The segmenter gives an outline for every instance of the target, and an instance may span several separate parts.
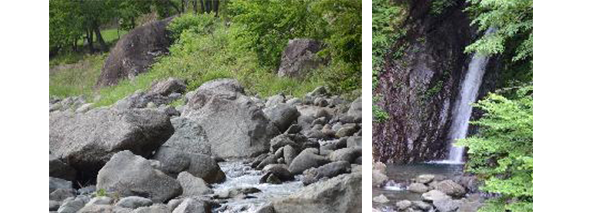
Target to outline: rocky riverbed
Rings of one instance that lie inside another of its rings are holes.
[[[247,94],[244,88],[234,79],[219,79],[205,83],[195,90],[185,94],[186,82],[172,78],[156,83],[147,91],[138,91],[111,106],[95,108],[82,97],[51,98],[49,105],[49,211],[62,213],[109,212],[155,212],[159,213],[216,212],[361,212],[361,97],[351,102],[328,92],[325,87],[318,87],[301,99],[280,94],[265,99]],[[170,103],[182,99],[185,105],[173,107]]]
[[[424,163],[410,164],[404,165],[392,164],[386,165],[379,162],[373,164],[373,172],[372,190],[373,198],[372,202],[374,211],[382,211],[389,212],[393,211],[408,212],[475,212],[481,207],[484,201],[489,195],[483,193],[478,190],[480,182],[476,177],[463,173],[463,165],[459,164]]]

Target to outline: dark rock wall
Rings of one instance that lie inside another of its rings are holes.
[[[373,151],[374,159],[384,162],[405,163],[441,159],[445,158],[448,152],[449,143],[446,139],[451,119],[451,108],[457,96],[462,79],[465,74],[472,55],[464,53],[464,48],[476,37],[475,30],[469,27],[470,19],[463,11],[466,2],[461,0],[438,15],[431,12],[431,1],[408,0],[409,15],[402,24],[401,30],[407,30],[406,34],[394,44],[385,59],[385,70],[378,76],[379,83],[373,92],[375,97],[379,97],[376,104],[386,111],[389,115],[389,119],[381,123],[374,122],[373,127]],[[481,91],[480,96],[484,95],[494,87],[497,74],[493,73],[498,64],[490,62]],[[396,54],[399,49],[402,53]]]

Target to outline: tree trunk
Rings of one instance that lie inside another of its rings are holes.
[[[214,7],[215,17],[218,17],[219,4],[219,0],[213,0]]]
[[[97,41],[98,42],[100,46],[102,51],[107,51],[107,47],[105,42],[102,36],[99,26],[97,22],[96,21],[93,25],[94,31],[96,35]]]
[[[210,0],[205,0],[206,4],[205,8],[206,8],[205,12],[208,13],[210,13],[212,9],[212,1]]]
[[[185,0],[181,0],[181,12],[184,13],[185,11],[185,3],[186,5]]]
[[[197,1],[195,0],[192,1],[193,5],[193,9],[194,13],[198,13],[197,6]]]
[[[88,28],[86,33],[87,33],[86,37],[87,43],[90,53],[93,53],[94,51],[92,30],[89,28]]]

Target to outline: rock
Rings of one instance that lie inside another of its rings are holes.
[[[146,207],[142,207],[135,209],[137,210],[132,211],[132,213],[171,213],[171,211],[166,204],[154,204],[153,205]]]
[[[53,200],[49,200],[49,211],[57,211],[61,205],[62,203],[63,202]]]
[[[267,157],[269,153],[263,153],[259,155],[254,158],[251,163],[251,167],[254,168],[258,167],[259,164],[266,158],[267,158]]]
[[[350,136],[352,137],[348,137],[346,141],[346,147],[349,148],[361,148],[362,146],[362,137],[360,136]]]
[[[221,191],[217,193],[216,192],[217,197],[221,199],[234,198],[243,195],[245,195],[260,192],[262,191],[257,188],[253,187],[242,187],[238,188],[232,188]]]
[[[362,198],[361,187],[361,173],[352,173],[350,174],[345,174],[323,181],[312,184],[305,187],[299,191],[285,198],[275,200],[273,204],[275,212],[280,213],[302,212],[325,213],[336,212],[361,213]]]
[[[372,186],[374,186],[378,187],[383,185],[388,179],[388,177],[383,173],[378,170],[372,170]]]
[[[373,202],[378,203],[388,203],[390,201],[387,197],[382,194],[378,196],[377,196],[372,199]]]
[[[354,163],[360,165],[362,165],[363,160],[362,162],[362,156],[359,156],[355,161]]]
[[[224,173],[216,162],[211,156],[203,154],[198,154],[190,153],[167,147],[161,147],[152,158],[161,162],[160,170],[166,174],[175,176],[184,171],[186,171],[195,176],[203,179],[209,183],[218,183],[224,181],[226,177]]]
[[[344,149],[340,149],[336,150],[329,155],[329,159],[334,162],[339,161],[346,161],[350,163],[353,163],[360,155],[361,157],[362,152],[361,148],[342,148]]]
[[[61,188],[57,189],[49,194],[49,200],[62,201],[66,199],[67,198],[76,196],[75,195],[75,190],[71,188]]]
[[[278,104],[272,107],[266,108],[263,111],[267,116],[275,125],[282,133],[287,130],[293,122],[297,121],[298,117],[300,114],[296,108],[290,105],[286,104]]]
[[[422,199],[425,201],[431,201],[443,199],[449,198],[449,196],[442,192],[438,190],[432,190],[428,192],[422,194]]]
[[[265,176],[264,181],[261,181],[261,183],[265,183],[276,184],[281,184],[282,182],[281,180],[272,173],[267,173]]]
[[[352,136],[360,129],[358,125],[354,124],[345,124],[336,132],[336,136],[340,138],[348,136]]]
[[[285,145],[284,148],[283,153],[285,162],[288,167],[295,158],[298,154],[298,151],[291,146],[289,145]]]
[[[68,180],[75,180],[76,178],[76,170],[59,159],[55,156],[50,155],[49,158],[49,176]]]
[[[287,181],[294,180],[294,175],[289,171],[287,166],[283,164],[271,164],[273,165],[269,165],[263,168],[263,172],[270,173],[272,174],[280,180],[283,181]]]
[[[57,211],[59,213],[75,213],[79,210],[82,209],[89,200],[89,198],[85,196],[79,196],[70,198],[65,199]]]
[[[177,100],[173,97],[163,96],[159,94],[155,93],[147,92],[139,90],[134,93],[118,101],[111,107],[115,109],[122,110],[140,108],[156,108],[159,106],[170,104],[172,101]]]
[[[280,148],[284,146],[289,145],[293,147],[300,147],[300,145],[290,138],[289,135],[284,134],[274,137],[270,142],[270,149],[271,151],[275,151]]]
[[[88,185],[90,186],[83,187],[77,190],[78,194],[84,195],[88,195],[92,194],[96,192],[96,186],[94,185]]]
[[[75,112],[78,113],[84,113],[88,111],[93,108],[93,104],[91,103],[88,103],[84,104],[77,108]]]
[[[348,122],[351,123],[361,123],[362,121],[362,97],[359,97],[353,101],[350,106],[348,112],[347,110],[347,115],[351,117],[353,119],[352,122]]]
[[[397,209],[399,211],[403,211],[412,206],[412,202],[408,200],[402,200],[396,203]]]
[[[288,134],[295,134],[299,133],[302,129],[302,126],[301,126],[297,124],[293,124],[283,133]]]
[[[317,167],[321,166],[330,162],[328,158],[315,154],[318,150],[310,148],[304,150],[295,158],[293,160],[289,166],[289,171],[293,174],[300,174],[305,170],[310,168]]]
[[[421,183],[413,183],[408,186],[407,190],[416,193],[424,193],[428,191],[429,189],[430,188]]]
[[[224,158],[235,158],[254,157],[269,150],[269,140],[280,132],[275,126],[265,115],[252,99],[246,96],[243,91],[243,87],[236,81],[231,79],[218,79],[202,84],[195,92],[195,93],[188,102],[181,116],[189,118],[199,123],[206,132],[211,149],[212,155]]]
[[[114,207],[110,205],[102,205],[92,204],[88,204],[86,205],[78,211],[76,212],[79,213],[111,213],[115,212],[114,209]]]
[[[116,206],[122,207],[125,208],[136,209],[140,207],[150,206],[153,204],[152,200],[146,198],[135,196],[129,196],[127,197],[122,198],[117,202]]]
[[[291,99],[286,101],[286,104],[294,105],[298,105],[302,104],[302,100],[298,98],[293,98]]]
[[[266,103],[265,101],[265,106],[266,108],[270,108],[276,106],[276,105],[284,103],[285,99],[285,96],[282,94],[278,94],[268,97]]]
[[[257,169],[261,169],[268,165],[272,164],[276,164],[277,162],[278,157],[276,155],[272,154],[268,154],[268,155],[265,159],[261,161],[256,168]]]
[[[197,154],[202,154],[211,155],[211,146],[209,141],[207,137],[207,134],[203,127],[196,122],[188,118],[183,117],[171,118],[171,122],[175,129],[174,133],[161,147],[168,147],[176,149],[185,152]]]
[[[432,205],[428,203],[421,201],[412,201],[412,206],[415,208],[417,208],[424,211],[430,211],[432,209]]]
[[[258,209],[255,213],[275,213],[275,211],[273,207],[273,205],[269,204],[267,204],[263,206]]]
[[[203,202],[193,199],[189,198],[185,198],[180,204],[177,208],[172,211],[172,213],[209,213],[210,211],[210,207],[212,207],[205,202]]]
[[[105,196],[101,196],[99,197],[95,197],[90,200],[87,204],[88,205],[109,205],[113,204],[113,199],[109,197]]]
[[[316,106],[322,107],[326,107],[328,104],[327,100],[323,98],[319,97],[317,97],[316,99],[315,97],[313,104]]]
[[[327,91],[326,87],[322,86],[318,86],[320,87],[317,87],[312,91],[306,94],[308,96],[313,97],[322,96],[326,96],[328,95],[328,91]]]
[[[148,92],[158,94],[164,96],[168,96],[173,93],[181,93],[181,94],[185,92],[187,86],[183,80],[177,79],[170,77],[168,79],[154,83]]]
[[[104,189],[110,192],[116,192],[121,196],[141,196],[150,198],[154,202],[163,202],[169,199],[177,196],[182,193],[182,189],[179,183],[172,178],[157,170],[152,168],[149,161],[128,151],[122,151],[115,154],[110,160],[99,172],[97,179],[97,189]]]
[[[433,203],[437,210],[441,212],[454,212],[458,210],[458,209],[462,204],[463,203],[459,200],[454,200],[448,197],[447,198],[434,200]]]
[[[51,113],[49,127],[49,147],[51,155],[68,164],[82,173],[86,177],[91,178],[96,176],[98,170],[110,159],[113,154],[122,150],[129,150],[138,155],[148,156],[161,145],[173,134],[174,130],[170,122],[169,117],[160,111],[149,109],[117,110],[104,108],[97,108],[83,114],[76,114],[67,112]]]
[[[51,193],[58,189],[72,189],[72,182],[70,181],[64,180],[59,178],[49,177],[49,193]]]
[[[414,180],[419,183],[426,184],[430,183],[435,177],[434,175],[426,174],[422,174],[424,175],[420,175]]]
[[[446,194],[451,196],[458,197],[464,196],[466,192],[466,190],[460,185],[451,180],[446,180],[439,182],[435,187],[435,189],[445,193]]]
[[[201,178],[196,177],[185,171],[179,174],[177,180],[180,184],[183,189],[182,197],[183,196],[196,196],[208,194],[212,194],[213,190],[209,188],[208,184]]]
[[[301,38],[299,39],[292,39],[288,41],[288,45],[282,53],[280,65],[278,71],[278,77],[285,77],[304,78],[310,70],[317,68],[322,62],[320,58],[314,55],[322,49],[320,42],[310,39],[305,39]]]
[[[121,38],[112,49],[107,58],[104,64],[96,84],[99,87],[114,85],[124,78],[132,79],[139,74],[147,71],[147,68],[153,63],[156,56],[167,53],[171,42],[168,37],[168,33],[166,27],[172,19],[172,17],[163,20],[151,22],[135,28]]]
[[[480,199],[475,200],[469,199],[463,198],[465,199],[462,199],[458,209],[459,212],[477,212],[479,208],[483,205]]]
[[[349,162],[343,161],[337,161],[339,162],[334,162],[326,164],[317,168],[306,169],[303,173],[303,177],[302,181],[305,186],[309,184],[314,183],[324,178],[331,178],[339,175],[345,173],[351,172],[351,166]]]

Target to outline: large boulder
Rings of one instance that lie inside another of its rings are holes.
[[[305,187],[301,190],[293,194],[286,198],[276,200],[273,204],[275,212],[282,213],[313,212],[313,213],[344,212],[354,213],[361,212],[362,200],[362,192],[361,186],[362,174],[357,172],[355,173],[341,175],[330,179],[312,184]]]
[[[456,197],[460,197],[464,195],[466,192],[465,188],[451,180],[444,180],[435,185],[435,189],[441,191],[450,196]]]
[[[281,60],[278,72],[278,76],[283,77],[293,77],[298,78],[305,77],[308,72],[309,71],[318,67],[322,62],[316,55],[322,48],[321,43],[315,40],[309,39],[291,39],[288,43],[287,47],[282,53]]]
[[[261,109],[254,100],[244,94],[243,87],[236,81],[232,79],[218,79],[213,81],[205,83],[198,88],[189,100],[182,114],[182,116],[198,122],[203,128],[206,131],[212,155],[223,158],[232,158],[253,157],[259,154],[269,151],[269,140],[280,133],[275,126],[265,115]]]
[[[117,193],[121,196],[137,196],[146,197],[157,203],[166,201],[181,194],[182,190],[179,182],[158,170],[154,169],[149,161],[142,157],[136,155],[129,151],[122,151],[115,154],[111,159],[99,172],[97,179],[97,189],[103,189],[112,192]]]
[[[185,171],[180,173],[177,178],[179,182],[183,189],[183,196],[196,196],[213,193],[213,191],[202,178],[200,178],[196,177]]]
[[[203,179],[209,183],[216,183],[224,181],[226,177],[224,173],[220,168],[218,164],[210,155],[190,153],[169,147],[161,147],[152,158],[160,162],[158,169],[167,174],[175,177],[184,170],[195,176]]]
[[[169,117],[160,111],[149,109],[115,110],[114,109],[100,108],[84,113],[57,112],[50,114],[49,129],[49,145],[50,155],[68,164],[79,171],[88,178],[95,176],[97,172],[111,157],[114,153],[124,150],[130,150],[135,154],[147,157],[167,140],[173,134],[174,130],[170,122]]]
[[[76,178],[76,170],[64,162],[57,158],[57,156],[50,155],[49,158],[49,176],[68,180],[75,180]]]
[[[304,185],[308,185],[316,182],[321,180],[325,178],[331,178],[339,175],[345,173],[351,172],[351,163],[344,161],[337,161],[339,162],[334,162],[315,168],[308,169],[303,172],[303,176],[302,181]]]
[[[211,149],[210,143],[207,137],[207,133],[201,125],[194,121],[188,118],[182,117],[177,117],[170,120],[175,130],[174,134],[161,146],[163,147],[167,147],[190,153],[211,155]]]
[[[125,78],[132,79],[139,74],[147,71],[147,69],[154,61],[155,57],[168,52],[168,48],[171,44],[166,27],[173,18],[168,18],[163,20],[151,22],[136,28],[132,30],[118,41],[115,46],[111,51],[102,69],[101,74],[97,82],[97,86],[107,86],[117,84],[120,80]]]

